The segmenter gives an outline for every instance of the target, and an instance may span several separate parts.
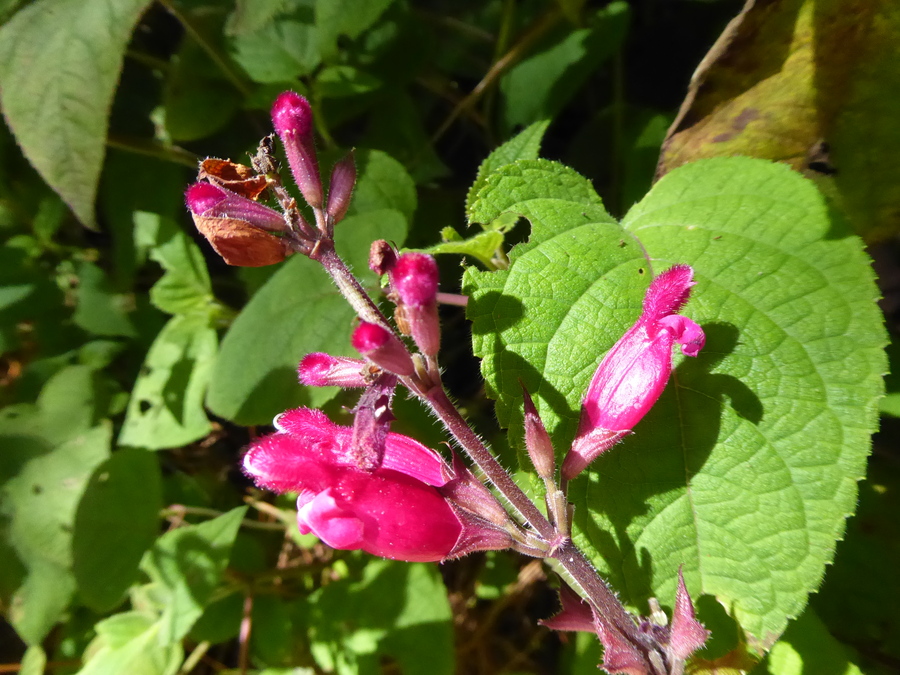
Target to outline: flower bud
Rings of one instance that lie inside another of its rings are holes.
[[[370,361],[381,368],[391,373],[401,376],[411,375],[414,371],[414,365],[408,350],[392,332],[381,326],[373,323],[362,322],[355,330],[351,338],[351,343],[353,347]]]
[[[567,480],[572,479],[600,454],[611,447],[629,433],[657,401],[668,381],[672,368],[672,346],[679,343],[685,356],[696,356],[706,340],[702,328],[692,320],[674,313],[687,301],[693,282],[693,270],[687,265],[677,265],[662,273],[651,284],[644,299],[642,315],[604,357],[593,377],[583,401],[579,428],[574,442],[563,464],[562,475]]]
[[[407,330],[420,350],[427,356],[436,356],[440,347],[440,324],[437,310],[438,270],[434,257],[420,253],[405,253],[398,258],[396,263],[389,272],[392,290],[398,301],[398,308],[402,321],[402,326]]]
[[[320,208],[323,203],[323,191],[315,147],[313,129],[313,115],[309,102],[302,96],[291,91],[285,91],[276,99],[271,110],[273,125],[283,144],[288,162],[297,185],[308,204],[314,208]]]
[[[545,480],[552,479],[555,471],[555,457],[551,440],[528,392],[523,385],[525,442],[528,453],[538,475]]]
[[[366,361],[345,357],[335,357],[326,353],[310,353],[303,358],[298,367],[298,375],[302,384],[309,386],[335,386],[345,388],[363,387],[368,384],[362,370],[366,367]]]
[[[334,223],[338,222],[343,219],[350,205],[353,191],[356,180],[356,170],[353,152],[350,153],[334,165],[330,179],[326,211]]]
[[[257,202],[224,189],[216,185],[201,182],[190,186],[186,193],[186,202],[197,228],[227,264],[252,267],[273,264],[281,261],[292,252],[287,240],[269,233],[285,231],[286,226],[281,214]]]

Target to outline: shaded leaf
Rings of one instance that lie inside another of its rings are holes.
[[[121,445],[154,449],[179,447],[203,437],[210,431],[211,425],[202,406],[216,357],[218,342],[216,332],[206,317],[193,315],[179,315],[172,318],[162,329],[148,352],[129,401],[126,418],[118,439]]]
[[[135,580],[141,558],[157,537],[159,529],[159,512],[162,507],[161,478],[159,464],[155,456],[143,450],[126,448],[117,452],[95,469],[80,501],[75,517],[73,543],[73,569],[81,601],[98,612],[108,611],[121,603],[125,593]]]
[[[134,337],[136,333],[135,328],[129,316],[129,300],[127,296],[115,292],[105,274],[99,267],[88,262],[82,262],[79,267],[78,304],[73,319],[78,326],[95,335]]]
[[[81,222],[91,227],[94,223],[94,200],[103,159],[109,112],[127,44],[133,28],[150,0],[128,0],[86,3],[81,0],[38,0],[19,11],[0,30],[0,100],[6,119],[25,155],[42,177],[72,209]]]
[[[352,39],[357,38],[379,18],[393,0],[315,0],[315,20],[319,35],[319,48],[323,59],[327,60],[331,59],[336,55],[337,47],[337,40],[340,35],[345,35]]]
[[[72,562],[71,543],[76,509],[93,469],[108,456],[112,430],[108,423],[76,435],[45,453],[31,457],[23,464],[17,474],[1,487],[3,514],[9,521],[8,530],[9,543],[27,572],[22,584],[10,601],[9,618],[19,635],[29,644],[39,643],[64,611],[75,589],[75,584],[71,569]]]
[[[501,79],[500,88],[504,96],[504,119],[507,129],[512,129],[521,124],[530,124],[542,119],[552,119],[566,104],[595,69],[618,50],[625,36],[629,20],[629,7],[627,2],[616,0],[592,16],[590,27],[571,31],[565,26],[550,45],[544,45],[531,56],[514,66]]]

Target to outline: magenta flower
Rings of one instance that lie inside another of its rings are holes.
[[[380,325],[367,322],[361,322],[354,331],[351,337],[351,343],[354,348],[373,363],[382,369],[400,376],[409,376],[414,372],[415,367],[411,357],[406,348],[392,332]]]
[[[632,430],[658,399],[667,383],[672,369],[672,348],[677,342],[686,356],[696,356],[705,343],[703,329],[692,320],[675,313],[687,302],[693,282],[693,269],[685,265],[676,265],[654,279],[645,296],[642,315],[604,357],[593,377],[583,401],[578,433],[562,467],[562,475],[567,480],[575,477],[600,454],[614,445]]]
[[[436,301],[438,289],[439,273],[437,264],[433,257],[424,253],[410,252],[399,256],[389,273],[392,290],[397,300],[397,318],[401,331],[410,335],[423,354],[434,357],[440,349],[440,327]]]
[[[349,550],[360,549],[379,556],[406,561],[437,561],[481,548],[499,548],[496,528],[475,519],[461,519],[440,488],[456,481],[454,472],[436,453],[411,438],[395,433],[387,433],[381,466],[367,472],[357,465],[352,448],[353,429],[333,424],[321,411],[301,408],[284,412],[274,422],[279,431],[254,443],[243,460],[244,471],[260,486],[278,492],[298,492],[298,525],[302,533],[312,532],[333,548]],[[482,541],[485,545],[472,547],[471,541]]]

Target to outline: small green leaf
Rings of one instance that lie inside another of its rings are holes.
[[[850,650],[835,639],[812,609],[808,608],[797,620],[791,623],[782,638],[774,645],[765,662],[753,671],[754,675],[803,675],[814,672],[818,675],[863,675],[862,671],[851,660],[853,656]]]
[[[172,318],[162,329],[148,352],[129,401],[125,422],[119,436],[119,444],[129,446],[156,449],[179,447],[205,436],[212,427],[202,406],[217,354],[217,335],[205,317],[193,315],[179,315]]]
[[[318,32],[314,24],[311,3],[300,0],[288,0],[278,3],[240,2],[229,22],[231,54],[234,59],[255,82],[266,84],[289,83],[312,72],[320,63]]]
[[[297,381],[296,369],[300,359],[307,353],[323,351],[336,355],[354,355],[349,343],[354,313],[322,268],[308,259],[296,256],[284,264],[254,296],[234,322],[223,340],[210,385],[207,403],[213,413],[241,424],[268,424],[276,414],[300,405],[319,405],[333,397],[337,390],[333,388],[304,388]],[[377,289],[377,281],[367,268],[369,246],[374,239],[382,238],[401,244],[405,238],[407,223],[397,210],[383,209],[350,215],[338,225],[336,232],[337,249],[370,288]],[[374,190],[369,183],[372,194],[367,200],[375,204]]]
[[[411,222],[417,205],[417,196],[415,183],[401,164],[386,153],[376,150],[359,150],[355,155],[357,170],[359,176],[348,213],[352,215],[382,209],[395,209],[403,215],[407,222]],[[343,222],[337,231],[341,232],[347,228]],[[367,255],[369,242],[364,247]]]
[[[129,316],[129,300],[127,296],[114,292],[107,277],[100,268],[90,262],[82,262],[79,267],[78,304],[73,319],[78,326],[95,335],[135,337],[136,330]]]
[[[21,663],[19,670],[19,675],[44,675],[47,660],[46,655],[43,649],[40,645],[32,645],[26,651]]]
[[[163,506],[159,463],[154,455],[143,450],[126,448],[120,450],[96,468],[83,494],[76,513],[73,540],[73,568],[81,600],[95,611],[104,612],[116,607],[135,578],[141,558],[157,537],[159,529],[159,511]]]
[[[469,212],[469,223],[489,224],[505,212],[515,211],[512,207],[532,199],[556,198],[577,203],[603,204],[589,181],[572,169],[561,164],[543,159],[535,160],[520,160],[504,166],[487,176],[484,186],[477,195]]]
[[[338,98],[363,94],[373,91],[382,86],[382,81],[360,69],[344,65],[324,67],[317,75],[315,91],[321,98]]]
[[[350,39],[355,39],[374,23],[394,1],[392,0],[315,0],[315,20],[319,35],[319,48],[323,59],[328,60],[334,57],[337,51],[337,40],[340,35],[347,35]]]
[[[628,3],[621,0],[616,0],[598,12],[592,19],[590,27],[575,31],[561,30],[555,41],[519,63],[502,77],[500,87],[504,97],[504,113],[506,130],[521,124],[530,124],[542,119],[553,119],[601,63],[617,52],[626,34],[630,15]]]
[[[451,228],[445,228],[454,232],[458,239],[450,239],[426,249],[427,252],[434,254],[457,254],[470,255],[492,270],[495,266],[494,256],[504,243],[504,237],[501,232],[493,231],[482,232],[470,238],[464,240]]]
[[[183,652],[180,642],[162,640],[160,623],[154,623],[152,617],[134,611],[111,616],[96,625],[98,636],[89,646],[87,662],[77,675],[164,675],[176,675],[183,660]]]
[[[109,112],[130,34],[150,0],[120,0],[116,2],[84,2],[80,0],[38,0],[19,11],[0,30],[0,100],[6,119],[25,155],[45,180],[73,210],[81,222],[91,227],[94,223],[94,200],[103,159]]]
[[[541,120],[533,123],[519,133],[514,137],[492,151],[479,167],[475,180],[467,193],[466,202],[466,215],[472,223],[472,213],[478,193],[484,186],[488,177],[502,166],[513,163],[519,160],[535,160],[539,158],[540,146],[544,135],[549,125],[549,120]]]
[[[161,584],[167,595],[160,627],[160,638],[164,644],[174,644],[186,635],[211,598],[229,561],[233,544],[247,507],[238,507],[214,519],[198,524],[174,529],[159,538],[151,550],[147,552],[140,566],[149,575],[152,581]]]
[[[150,257],[162,265],[166,272],[162,278],[151,288],[150,294],[151,302],[159,309],[170,314],[189,314],[208,315],[214,300],[211,289],[211,284],[202,252],[184,233],[178,232],[171,239],[151,251]]]

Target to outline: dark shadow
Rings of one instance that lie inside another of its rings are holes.
[[[713,368],[737,346],[739,331],[734,325],[723,323],[711,323],[703,326],[708,341],[697,359],[685,359],[677,368],[667,389],[654,407],[635,428],[635,433],[615,449],[600,456],[585,473],[572,483],[570,497],[575,504],[589,504],[589,509],[576,510],[576,525],[610,566],[610,583],[622,593],[625,600],[647,610],[646,600],[651,596],[652,559],[647,549],[636,550],[627,529],[636,521],[648,513],[648,503],[658,496],[683,489],[706,463],[719,437],[721,419],[725,405],[753,424],[758,424],[765,414],[759,397],[736,377],[712,372]],[[601,514],[611,522],[611,530],[602,529],[592,514]]]
[[[272,370],[256,385],[233,417],[233,421],[239,424],[251,426],[270,423],[275,416],[288,409],[310,405],[308,390],[298,382],[296,369],[284,366]]]

